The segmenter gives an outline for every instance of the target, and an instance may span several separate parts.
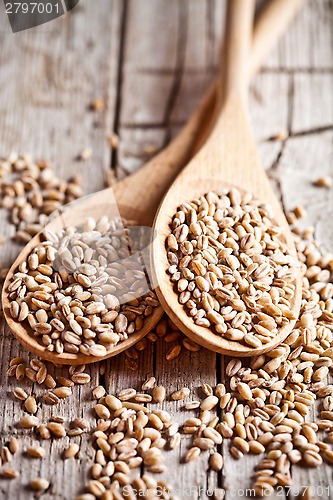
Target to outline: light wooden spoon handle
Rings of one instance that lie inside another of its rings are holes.
[[[262,62],[270,51],[278,38],[280,37],[299,9],[305,0],[267,0],[263,5],[255,19],[255,29],[253,35],[250,64],[250,76],[253,76],[258,70]]]
[[[265,59],[296,14],[305,0],[266,0],[255,18],[251,51],[249,59],[249,78],[251,79],[259,70],[262,63]],[[217,93],[222,89],[221,75],[213,82],[200,103],[198,107],[193,113],[187,125],[192,125],[196,130],[196,135],[193,141],[193,149],[190,151],[192,156],[200,150],[206,139],[213,124],[213,111],[217,104]],[[181,130],[180,136],[184,133]],[[172,147],[173,143],[169,145]]]
[[[151,223],[162,197],[172,182],[182,169],[202,146],[206,140],[214,123],[214,112],[218,103],[217,98],[218,89],[221,89],[221,80],[218,76],[211,85],[184,127],[170,144],[141,168],[131,175],[113,185],[114,193],[119,204],[131,205],[135,209],[143,211],[147,214],[147,224]],[[255,23],[253,34],[254,40],[250,58],[250,74],[254,75],[263,59],[276,41],[281,30],[296,12],[303,0],[266,0],[265,7],[261,10]],[[281,5],[279,9],[266,8],[266,4],[272,5],[277,3]],[[267,31],[271,32],[267,43],[266,36]],[[276,30],[275,25],[280,26],[280,31]]]
[[[229,0],[227,8],[226,26],[224,46],[223,69],[223,77],[224,81],[223,88],[223,99],[224,101],[232,94],[236,93],[246,99],[249,76],[249,58],[253,27],[254,5],[254,0]]]

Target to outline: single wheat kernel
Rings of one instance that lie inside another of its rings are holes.
[[[181,435],[177,432],[172,436],[171,436],[168,442],[168,445],[170,449],[174,449],[179,447],[181,439]]]
[[[46,425],[42,424],[37,427],[37,431],[41,438],[46,440],[50,439],[51,435],[51,434]]]
[[[315,185],[315,186],[330,189],[332,186],[333,181],[331,177],[329,176],[323,176],[318,178],[312,183]]]
[[[45,386],[49,389],[54,389],[56,386],[56,382],[54,378],[49,374],[47,374],[47,375],[44,382]]]
[[[222,470],[224,462],[222,455],[216,452],[215,452],[210,456],[209,461],[209,462],[211,469],[217,472],[218,472],[221,470]]]
[[[84,161],[92,157],[93,153],[93,152],[92,148],[88,147],[81,151],[79,155],[79,159]]]
[[[12,468],[5,468],[0,471],[0,476],[5,479],[9,479],[10,480],[15,479],[19,476],[19,472],[16,470]]]
[[[9,364],[10,367],[20,364],[23,364],[27,361],[22,357],[14,357],[16,358],[12,358]]]
[[[56,388],[52,391],[54,395],[61,399],[69,396],[73,393],[72,392],[71,388],[65,386],[61,386]]]
[[[193,402],[189,402],[184,405],[184,407],[186,410],[190,410],[199,408],[200,404],[200,402],[198,401],[191,401]]]
[[[204,383],[201,387],[203,392],[206,396],[210,396],[213,395],[213,391],[212,387],[208,384]]]
[[[246,400],[251,400],[253,399],[252,392],[250,388],[247,384],[241,382],[237,385],[237,389],[240,395]]]
[[[148,394],[142,393],[137,393],[134,398],[135,400],[136,401],[140,403],[151,402],[152,400],[152,396]]]
[[[47,374],[47,369],[45,365],[42,365],[39,369],[36,375],[36,380],[38,384],[43,384],[46,378]]]
[[[74,382],[66,377],[65,377],[60,376],[56,377],[56,382],[61,386],[72,387],[74,386]]]
[[[21,364],[16,365],[16,369],[15,374],[16,378],[18,381],[22,381],[24,379],[25,375],[25,367],[23,363],[19,363]]]
[[[187,463],[193,461],[200,455],[201,451],[202,450],[198,447],[193,447],[189,449],[184,458],[184,461]]]
[[[67,459],[75,457],[78,453],[80,449],[79,445],[75,443],[74,443],[70,445],[66,448],[64,452],[64,458]]]
[[[37,404],[35,398],[32,396],[30,396],[25,400],[24,405],[25,410],[29,412],[31,414],[35,414],[37,411]]]
[[[11,436],[8,447],[10,451],[13,455],[19,451],[19,443],[18,439],[14,436]]]
[[[43,458],[46,454],[46,450],[41,446],[31,446],[26,449],[25,453],[29,456],[33,458]]]
[[[108,395],[105,397],[105,401],[109,408],[114,411],[119,409],[122,408],[122,403],[119,399],[112,395]]]
[[[294,209],[293,211],[297,219],[303,218],[306,214],[306,212],[305,208],[301,205],[297,205]]]
[[[103,484],[97,480],[91,480],[88,484],[87,489],[96,497],[101,497],[101,496],[106,490]]]
[[[55,394],[52,392],[48,392],[43,395],[43,402],[48,405],[54,405],[59,403],[60,402],[60,398]]]
[[[89,106],[92,111],[102,111],[104,108],[104,100],[100,97],[93,99],[90,104],[90,106]]]
[[[66,431],[62,424],[54,422],[50,422],[47,424],[47,428],[50,432],[55,438],[61,438],[66,436]]]
[[[23,428],[30,429],[39,425],[39,419],[36,417],[29,415],[30,416],[25,416],[20,419],[19,423],[19,427]]]
[[[208,427],[203,430],[203,435],[207,438],[211,439],[215,444],[220,445],[222,442],[222,437],[219,433],[218,431],[217,431],[213,428],[208,426]]]
[[[25,390],[19,387],[15,387],[13,391],[14,396],[18,399],[22,401],[25,401],[28,397],[28,395]]]
[[[169,350],[166,355],[166,359],[167,361],[171,361],[178,357],[181,351],[181,345],[176,345]]]
[[[216,396],[212,395],[207,397],[201,402],[200,407],[200,409],[203,411],[208,411],[212,409],[218,404],[219,400]]]
[[[38,491],[45,491],[49,488],[50,484],[46,479],[40,478],[38,477],[31,480],[30,485],[33,490]]]
[[[11,462],[12,458],[12,454],[10,450],[7,446],[3,446],[1,450],[1,458],[3,463],[6,463]]]
[[[90,375],[86,373],[74,373],[71,378],[74,383],[77,384],[82,385],[89,384],[91,379]],[[96,345],[95,347],[97,347]]]
[[[152,395],[155,402],[160,403],[161,403],[165,400],[166,396],[166,391],[164,387],[165,386],[156,386],[153,390]]]
[[[208,438],[196,437],[193,442],[193,446],[196,447],[200,448],[202,450],[207,450],[213,448],[215,444],[213,440],[209,438]]]
[[[146,390],[153,389],[156,385],[156,381],[155,377],[150,377],[142,384],[141,388],[143,391]]]
[[[172,393],[171,395],[171,399],[175,401],[182,400],[186,398],[190,395],[190,389],[186,387],[184,387],[179,390]]]
[[[106,392],[103,386],[97,386],[97,387],[93,389],[92,394],[93,394],[93,398],[98,400],[104,396],[105,396]]]
[[[127,401],[134,398],[136,394],[136,390],[132,388],[128,388],[121,391],[117,394],[118,399],[121,401]]]
[[[96,404],[95,409],[96,414],[101,418],[104,419],[109,419],[111,414],[107,407],[102,404]]]

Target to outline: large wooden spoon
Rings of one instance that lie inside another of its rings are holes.
[[[170,225],[172,218],[181,204],[196,199],[210,191],[220,192],[233,186],[250,193],[262,202],[268,204],[272,207],[275,219],[282,229],[290,253],[296,256],[294,242],[286,219],[260,162],[251,130],[247,106],[248,71],[247,66],[251,32],[254,1],[249,0],[229,0],[226,25],[224,68],[223,105],[217,122],[208,140],[203,147],[176,179],[163,199],[155,219],[154,226],[157,235],[153,245],[152,260],[158,285],[157,292],[160,302],[167,313],[180,329],[193,340],[207,348],[225,354],[236,356],[247,356],[256,355],[269,350],[283,341],[294,326],[295,320],[278,329],[278,334],[274,336],[270,342],[256,348],[247,346],[214,333],[208,328],[196,325],[183,306],[178,301],[178,295],[174,290],[174,286],[166,272],[168,265],[166,246],[166,240],[170,232]],[[301,299],[301,275],[297,271],[296,287],[291,306],[295,319],[298,315]]]
[[[216,102],[216,97],[220,82],[216,81],[208,90],[195,111],[185,126],[178,135],[165,149],[134,174],[115,184],[112,189],[107,189],[89,197],[81,199],[75,206],[75,211],[67,211],[64,215],[67,224],[75,224],[89,215],[97,217],[105,213],[105,208],[109,206],[110,196],[114,194],[123,217],[130,219],[134,218],[141,225],[151,225],[160,201],[165,192],[182,168],[189,161],[195,150],[204,142],[212,123],[212,117]],[[26,246],[10,268],[3,287],[2,300],[4,315],[11,330],[22,344],[30,351],[39,356],[58,364],[84,364],[102,360],[115,355],[132,346],[152,330],[163,314],[162,307],[156,308],[141,330],[131,335],[129,339],[110,349],[105,357],[95,358],[88,356],[65,353],[58,355],[49,352],[37,342],[30,329],[12,319],[9,312],[8,286],[12,279],[13,274],[21,262],[25,260],[31,251],[40,242],[41,236],[37,235]],[[250,62],[250,74],[253,75],[258,69],[261,62],[297,11],[303,0],[271,0],[266,2],[256,21],[253,37],[253,44]],[[63,228],[63,220],[57,218],[50,223],[49,229]]]

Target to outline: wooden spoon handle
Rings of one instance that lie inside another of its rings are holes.
[[[278,38],[280,37],[299,9],[305,0],[266,0],[255,19],[252,45],[250,61],[250,76],[252,77],[259,69],[262,62],[270,51]]]
[[[246,99],[247,91],[247,85],[249,78],[249,58],[252,36],[254,8],[254,0],[228,0],[226,19],[226,27],[224,44],[223,71],[224,84],[223,85],[223,99],[225,99],[235,92]]]
[[[211,85],[184,127],[169,145],[133,174],[114,184],[113,188],[118,204],[131,205],[134,209],[141,210],[147,213],[147,224],[151,223],[161,199],[170,185],[181,170],[202,146],[210,133],[213,123],[214,110],[217,105],[217,94],[221,84],[219,76]],[[267,8],[263,8],[259,13],[254,25],[253,35],[254,39],[250,59],[250,75],[255,74],[263,59],[276,41],[282,30],[286,29],[287,25],[305,0],[266,0]],[[278,9],[271,8],[276,4],[280,5]],[[269,35],[267,40],[267,31]]]
[[[252,43],[249,60],[249,78],[251,79],[259,70],[262,63],[294,17],[304,2],[306,0],[266,0],[256,16],[254,23]],[[192,125],[196,130],[196,134],[193,141],[193,147],[191,151],[191,157],[200,150],[206,140],[213,125],[213,112],[217,105],[217,97],[218,91],[222,85],[220,81],[222,75],[213,82],[200,103],[198,107],[193,113],[186,127]],[[182,130],[179,135],[183,134]],[[172,142],[169,147],[173,146]]]

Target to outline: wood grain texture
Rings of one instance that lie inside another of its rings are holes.
[[[104,187],[105,174],[110,164],[110,149],[105,137],[112,127],[115,104],[118,98],[115,71],[118,67],[118,50],[123,12],[122,2],[107,0],[104,4],[108,16],[103,9],[96,9],[92,3],[81,4],[69,15],[46,26],[13,35],[8,30],[6,18],[1,4],[1,26],[0,77],[2,90],[0,98],[1,119],[0,130],[1,157],[13,150],[31,153],[35,159],[44,157],[53,163],[59,177],[67,178],[79,171],[82,175],[85,192],[91,193]],[[45,444],[48,454],[43,460],[29,460],[20,453],[12,463],[21,474],[17,481],[0,480],[0,498],[31,499],[36,496],[28,487],[29,480],[39,475],[50,480],[51,486],[44,498],[48,497],[57,500],[74,498],[86,480],[90,462],[94,456],[90,443],[82,440],[82,451],[79,459],[65,464],[60,455],[68,443],[67,439]],[[1,396],[2,400],[0,429],[1,445],[7,442],[12,433],[19,434],[22,450],[36,441],[28,433],[17,429],[16,424],[22,414],[21,405],[9,395],[17,383],[7,379],[6,372],[10,359],[19,354],[28,359],[27,352],[20,346],[1,320]],[[74,418],[83,414],[93,423],[91,392],[91,387],[76,387],[71,404],[61,404],[58,409],[44,405],[37,414],[41,421],[48,421],[52,415],[60,414],[69,422]],[[4,266],[9,265],[16,256],[20,247],[9,240],[1,247],[0,259]],[[87,111],[91,100],[102,95],[108,104],[101,115]],[[82,149],[89,146],[93,148],[94,154],[91,160],[79,164],[75,159]],[[1,235],[14,235],[5,213],[1,210],[0,219]],[[42,391],[38,386],[25,385],[30,393],[40,397]],[[98,383],[98,367],[91,368],[92,386]],[[96,33],[106,33],[105,45],[97,42]]]
[[[82,1],[70,20],[58,19],[59,27],[37,33],[32,31],[9,37],[6,29],[0,29],[0,78],[1,82],[0,107],[1,112],[0,135],[1,155],[15,149],[52,159],[60,174],[65,177],[79,168],[84,178],[86,191],[92,192],[102,187],[105,172],[111,161],[111,155],[104,135],[115,129],[120,135],[120,153],[112,161],[119,175],[133,171],[153,155],[150,145],[158,149],[167,143],[194,108],[215,74],[224,5],[218,0],[182,1],[144,0],[127,2],[125,30],[123,24],[123,2],[107,1],[108,9],[97,8],[96,3]],[[315,0],[309,2],[267,62],[263,71],[252,84],[250,107],[262,161],[287,209],[301,202],[309,208],[306,221],[315,226],[316,233],[327,249],[332,250],[333,227],[331,223],[333,210],[332,191],[317,191],[310,182],[317,176],[332,172],[332,117],[329,104],[331,92],[329,83],[333,74],[332,23],[332,1]],[[181,383],[197,391],[201,381],[214,382],[223,378],[223,359],[208,351],[190,354],[184,352],[175,362],[165,363],[165,347],[158,343],[148,349],[140,361],[139,372],[131,372],[126,368],[124,354],[107,361],[107,375],[100,378],[97,368],[91,368],[92,383],[105,382],[113,390],[134,385],[137,389],[146,376],[155,373],[159,380],[171,384],[177,374]],[[21,478],[12,482],[0,481],[0,498],[31,499],[35,496],[25,487],[30,478],[40,473],[52,479],[52,488],[43,498],[57,500],[72,499],[86,481],[85,467],[91,463],[92,449],[89,443],[78,461],[62,463],[58,455],[65,442],[54,442],[50,455],[40,463],[17,456],[13,463],[21,472]],[[221,477],[205,473],[206,460],[191,466],[178,465],[185,449],[175,452],[170,460],[170,470],[163,476],[172,484],[181,487],[192,485],[227,488],[226,500],[237,498],[238,488],[250,488],[253,460],[247,457],[239,463],[230,458],[227,441],[224,450],[226,465]],[[1,380],[1,444],[6,441],[22,411],[9,395],[13,383],[8,384],[5,374],[10,357],[23,352],[2,322],[0,326]],[[43,417],[61,412],[68,419],[83,413],[90,418],[90,390],[80,389],[71,400],[72,404],[62,404],[59,409],[43,409]],[[314,471],[293,468],[295,486],[311,484],[331,484],[332,471],[328,465]],[[174,42],[180,38],[180,4],[185,4],[188,32],[184,50],[186,63],[178,61]],[[90,114],[86,108],[92,98],[101,94],[106,98],[106,111],[100,115]],[[0,260],[9,265],[19,248],[8,242],[0,248]],[[77,164],[72,159],[87,145],[93,147],[95,154],[89,162]],[[119,66],[119,32],[123,30],[124,51],[121,84],[117,81]],[[12,235],[12,229],[1,212],[1,234]],[[270,137],[284,130],[290,132],[287,141],[271,141]],[[166,93],[173,96],[173,111],[166,115]],[[198,489],[189,496],[179,494],[180,498],[209,498]],[[144,91],[139,74],[146,74],[150,92]],[[55,92],[55,85],[61,85],[62,93]],[[173,82],[183,73],[177,88]],[[118,101],[118,121],[114,118]],[[81,57],[85,49],[90,57]],[[31,441],[24,437],[25,447]],[[100,124],[96,130],[93,125],[96,121]],[[155,105],[150,106],[153,93]],[[157,16],[163,6],[163,16]],[[273,495],[274,500],[285,498]]]

